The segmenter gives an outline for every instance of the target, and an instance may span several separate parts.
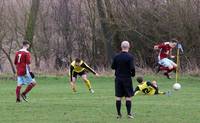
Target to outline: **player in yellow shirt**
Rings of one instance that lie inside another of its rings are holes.
[[[73,91],[76,92],[76,84],[75,86],[76,80],[78,75],[81,76],[87,87],[91,93],[94,93],[94,90],[92,88],[91,83],[87,78],[87,71],[89,71],[96,75],[97,76],[98,76],[100,75],[91,68],[82,60],[78,58],[76,58],[70,65],[70,84]]]
[[[156,81],[151,81],[153,82],[148,81],[144,81],[143,78],[144,77],[137,77],[136,79],[139,84],[135,89],[135,94],[133,95],[136,95],[141,92],[146,95],[155,95],[159,94],[163,95],[166,93],[164,92],[159,91]]]

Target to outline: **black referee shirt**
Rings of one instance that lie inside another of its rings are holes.
[[[111,68],[114,69],[115,69],[115,76],[118,78],[130,78],[131,76],[134,77],[135,75],[134,59],[133,55],[129,54],[131,53],[126,52],[122,52],[118,54],[114,57],[113,62]]]

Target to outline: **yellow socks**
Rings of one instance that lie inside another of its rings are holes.
[[[163,92],[159,91],[158,94],[163,95],[165,95],[165,92]]]
[[[91,86],[91,84],[89,80],[84,80],[85,83],[88,89],[89,89],[93,88]]]

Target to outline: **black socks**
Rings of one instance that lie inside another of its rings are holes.
[[[131,101],[130,100],[126,100],[126,104],[127,112],[128,115],[131,115]]]
[[[116,107],[118,115],[121,115],[121,100],[116,100]]]

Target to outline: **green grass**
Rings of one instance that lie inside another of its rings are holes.
[[[122,107],[123,118],[119,120],[116,119],[115,101],[114,92],[114,81],[113,77],[101,77],[97,78],[90,76],[91,81],[95,91],[95,94],[90,94],[80,79],[77,83],[78,93],[72,93],[67,82],[68,79],[64,77],[41,77],[37,78],[38,84],[32,91],[29,95],[29,103],[24,102],[19,104],[15,104],[15,89],[16,83],[12,80],[0,80],[0,123],[132,123],[130,122],[139,123],[198,123],[200,115],[200,100],[199,96],[200,78],[198,77],[184,76],[181,80],[182,89],[179,91],[173,92],[172,96],[137,96],[133,97],[133,105],[132,109],[136,114],[136,119],[127,119],[126,115],[126,111],[124,101]],[[165,91],[170,90],[175,80],[168,80],[160,76],[148,76],[145,78],[150,80],[157,79],[160,90]],[[134,87],[137,84],[134,79]]]

